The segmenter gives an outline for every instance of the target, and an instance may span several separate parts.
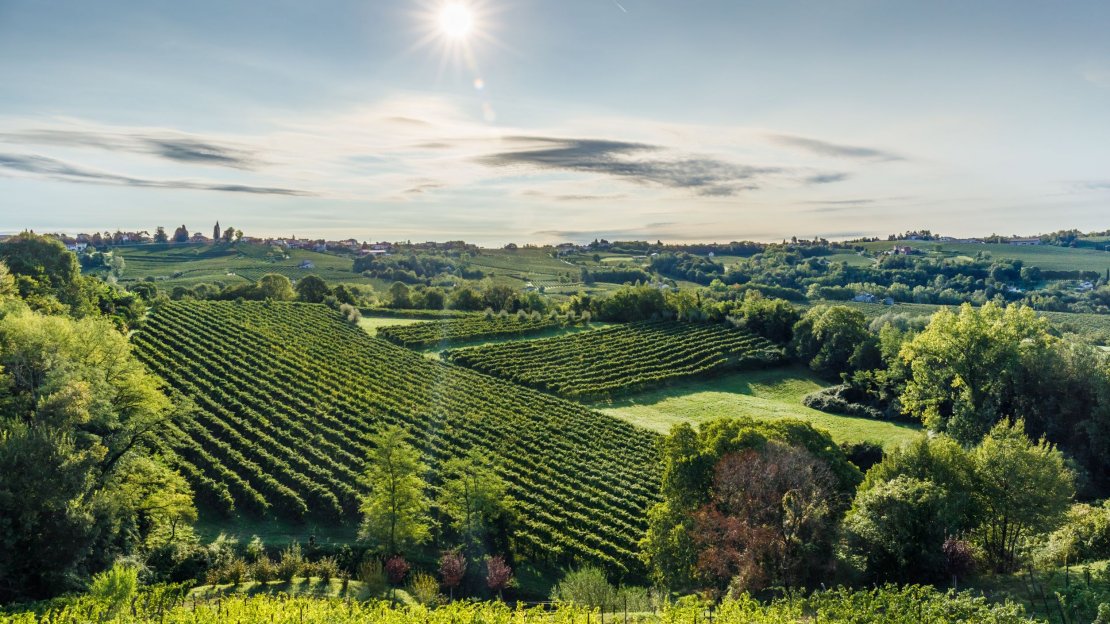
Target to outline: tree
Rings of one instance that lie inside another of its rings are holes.
[[[258,281],[256,287],[260,298],[282,301],[286,301],[293,300],[295,296],[291,281],[285,276],[278,274],[271,273],[262,276]]]
[[[16,292],[15,278],[8,269],[6,264],[0,260],[0,300],[7,297],[14,296]]]
[[[867,573],[872,579],[904,583],[933,582],[942,579],[946,570],[946,559],[943,548],[947,535],[948,521],[944,516],[946,491],[932,482],[902,475],[891,480],[882,482],[858,495],[844,522],[844,529],[849,550],[863,562]]]
[[[511,585],[513,578],[513,571],[502,555],[495,555],[488,558],[486,562],[487,573],[486,578],[487,587],[492,591],[496,592],[500,600],[503,590]]]
[[[1011,423],[1001,422],[994,426],[972,454],[981,506],[984,512],[983,521],[977,532],[986,554],[997,571],[1008,572],[1016,569],[1015,553],[1024,537],[1051,531],[1060,525],[1074,495],[1074,474],[1065,464],[1063,455],[1044,439],[1034,444],[1024,433],[1024,422],[1020,420]]]
[[[323,302],[325,298],[331,294],[331,290],[323,279],[315,275],[309,275],[298,280],[295,289],[299,300],[312,303],[318,303]]]
[[[185,225],[182,225],[175,229],[173,237],[173,241],[179,243],[187,242],[189,239],[189,232]]]
[[[397,308],[407,308],[411,307],[410,290],[407,285],[399,281],[392,283],[389,289],[390,307]]]
[[[694,514],[693,542],[699,549],[697,574],[720,590],[727,586],[734,592],[753,592],[775,585],[796,586],[814,578],[827,569],[832,559],[832,540],[837,513],[831,500],[837,484],[829,468],[804,449],[769,440],[763,447],[725,455],[714,468],[711,499]]]
[[[223,231],[222,236],[222,241],[229,243],[236,239],[237,231],[233,228],[229,227]],[[238,235],[241,237],[241,234]]]
[[[957,314],[943,309],[934,315],[927,328],[902,347],[900,357],[908,366],[910,375],[900,399],[906,413],[918,417],[931,431],[948,433],[963,444],[974,444],[1001,418],[1014,415],[1008,408],[1008,400],[1018,391],[1014,382],[1024,359],[1039,359],[1052,340],[1047,331],[1047,322],[1028,307],[1014,306],[1003,308],[992,302],[978,308],[965,303]]]
[[[426,484],[423,477],[428,471],[417,450],[405,441],[403,429],[389,428],[371,438],[372,449],[363,480],[368,491],[359,506],[364,518],[359,532],[360,539],[370,542],[371,546],[387,554],[398,554],[411,546],[425,542],[430,535],[429,502],[425,494]]]
[[[453,594],[455,590],[461,583],[465,575],[466,569],[466,560],[462,553],[458,552],[444,552],[440,560],[439,569],[441,584],[449,590],[449,596],[453,601]]]
[[[748,291],[738,312],[743,327],[770,340],[783,344],[789,343],[793,336],[793,327],[801,319],[796,307],[784,299],[765,299],[759,291]]]
[[[156,230],[153,238],[155,243],[166,243],[168,240],[168,236],[163,226],[157,226]]]
[[[448,460],[442,467],[444,478],[438,498],[438,507],[450,520],[450,525],[463,539],[464,547],[477,548],[481,546],[486,533],[497,521],[505,518],[511,511],[512,503],[506,492],[506,485],[501,477],[495,472],[491,463],[476,452],[471,452],[468,456]]]
[[[449,297],[448,305],[450,309],[465,311],[478,311],[483,309],[483,304],[480,296],[472,288],[461,286],[453,289]]]
[[[860,481],[861,475],[827,434],[801,421],[786,419],[764,422],[748,418],[722,419],[705,422],[697,429],[686,423],[676,425],[661,443],[662,478],[661,501],[649,509],[647,534],[640,543],[642,556],[655,583],[676,590],[696,589],[700,581],[695,574],[705,542],[697,543],[694,538],[696,513],[714,500],[714,470],[724,456],[762,449],[771,441],[803,449],[827,466],[834,478],[831,517],[838,517],[846,508],[845,499]]]
[[[0,507],[0,603],[17,598],[41,598],[75,588],[82,578],[149,541],[172,515],[181,523],[190,521],[189,504],[174,495],[181,482],[145,456],[144,442],[171,417],[170,404],[157,382],[131,354],[129,342],[107,320],[95,318],[76,320],[55,316],[43,316],[26,310],[9,313],[0,320]],[[164,485],[174,483],[174,492],[156,492],[145,486],[156,474]],[[172,499],[154,502],[165,493]]]
[[[855,363],[859,361],[868,343],[874,340],[867,328],[866,317],[860,312],[844,306],[820,306],[809,309],[793,328],[793,351],[816,372],[831,377],[850,371]]]
[[[80,265],[75,254],[69,252],[61,242],[54,238],[23,232],[0,243],[0,262],[4,262],[14,279],[19,295],[35,309],[51,313],[68,312],[74,316],[84,316],[97,312],[94,281],[81,275]]]

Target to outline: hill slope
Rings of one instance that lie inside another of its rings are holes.
[[[657,497],[659,475],[655,454],[656,435],[580,406],[460,368],[433,361],[405,349],[371,337],[324,305],[248,302],[179,302],[165,305],[133,339],[139,357],[174,388],[197,403],[196,412],[171,426],[164,440],[202,499],[217,507],[232,500],[237,508],[259,515],[308,516],[319,522],[353,523],[368,436],[388,424],[405,427],[434,468],[444,460],[476,449],[496,457],[520,512],[519,546],[537,559],[563,564],[582,559],[621,569],[637,567],[634,551],[642,534],[646,509]]]

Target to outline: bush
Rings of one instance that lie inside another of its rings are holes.
[[[337,559],[333,556],[326,556],[317,561],[314,566],[315,576],[318,576],[324,583],[328,583],[333,578],[339,576],[339,567]]]
[[[389,558],[385,564],[385,571],[388,582],[394,585],[399,585],[403,582],[411,567],[409,563],[402,557],[398,555]]]
[[[593,608],[604,608],[613,604],[617,590],[608,581],[604,572],[600,567],[588,566],[568,572],[558,584],[552,589],[551,600],[557,602],[572,603]]]
[[[880,410],[860,403],[852,402],[846,398],[845,393],[849,387],[845,384],[821,389],[806,395],[802,402],[806,407],[828,413],[875,419],[883,419],[884,415]]]
[[[1037,554],[1036,558],[1039,565],[1048,566],[1062,565],[1066,562],[1076,563],[1110,558],[1110,499],[1101,506],[1095,506],[1084,504],[1076,504],[1069,509],[1065,523],[1050,535],[1046,543]]]
[[[437,602],[439,597],[439,584],[432,575],[420,572],[412,576],[409,586],[409,592],[417,602],[423,605],[429,606]]]
[[[277,566],[277,575],[279,579],[287,583],[291,582],[295,576],[301,574],[305,563],[299,544],[292,544],[282,551],[280,560]]]
[[[91,597],[106,604],[109,613],[115,614],[135,595],[138,585],[138,571],[136,567],[117,562],[111,569],[98,574],[93,577],[89,590]]]
[[[368,555],[364,561],[358,566],[357,577],[363,584],[368,592],[373,596],[379,595],[385,591],[387,587],[387,580],[382,562],[372,555]]]
[[[267,555],[262,555],[251,565],[250,572],[252,578],[260,583],[266,583],[278,579],[277,567],[271,559]]]

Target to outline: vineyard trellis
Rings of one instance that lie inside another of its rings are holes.
[[[491,454],[508,485],[520,517],[517,547],[537,560],[560,564],[585,560],[621,570],[637,569],[636,544],[643,534],[646,510],[657,499],[659,477],[655,434],[551,396],[440,362],[367,335],[326,306],[302,303],[181,301],[164,305],[132,339],[139,357],[174,389],[193,401],[197,409],[168,426],[158,444],[196,488],[199,498],[218,509],[339,522],[354,521],[359,493],[358,481],[373,433],[388,425],[402,426],[433,466],[474,449]]]
[[[530,315],[490,315],[470,316],[470,317],[447,319],[414,324],[389,326],[378,328],[377,336],[399,345],[411,348],[418,348],[447,343],[498,337],[515,336],[528,336],[566,326],[573,322],[561,317]]]
[[[760,336],[725,324],[666,321],[651,321],[607,327],[593,331],[536,340],[512,342],[452,350],[444,353],[448,361],[521,384],[573,398],[591,398],[646,388],[676,379],[748,367],[763,367],[781,362],[785,358],[782,349]]]

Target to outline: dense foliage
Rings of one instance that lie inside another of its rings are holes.
[[[572,397],[602,396],[651,386],[680,378],[777,363],[783,358],[782,350],[763,338],[725,324],[657,321],[629,324],[539,340],[511,342],[449,351],[444,354],[450,362],[502,377],[514,382]]]
[[[243,624],[350,624],[366,622],[389,624],[454,624],[462,622],[483,622],[489,624],[526,624],[530,622],[549,622],[553,624],[586,624],[599,621],[601,614],[593,607],[562,603],[557,608],[510,606],[502,602],[453,602],[444,606],[393,606],[387,601],[360,602],[336,598],[292,598],[281,596],[230,597],[215,601],[198,601],[178,588],[156,587],[131,597],[133,601],[91,596],[47,607],[40,613],[25,611],[0,616],[0,624],[36,624],[41,621],[56,624],[78,624],[114,615],[120,624],[212,624],[228,622]],[[931,587],[912,586],[902,587],[885,586],[870,590],[854,591],[843,588],[803,595],[790,595],[765,604],[744,595],[709,608],[696,599],[663,604],[658,619],[669,624],[695,624],[712,620],[724,624],[793,624],[816,621],[832,624],[850,624],[879,621],[891,624],[917,624],[921,622],[960,622],[968,624],[1016,624],[1040,621],[1028,619],[1022,607],[1011,603],[993,604],[967,593],[943,592]]]
[[[165,429],[164,445],[197,490],[199,499],[212,507],[295,518],[309,516],[334,520],[353,517],[360,503],[359,478],[376,432],[389,425],[400,426],[434,471],[445,461],[478,450],[495,459],[496,471],[506,482],[519,519],[513,547],[522,555],[549,562],[594,561],[618,571],[636,567],[635,544],[642,533],[644,512],[655,499],[658,480],[654,435],[564,401],[428,359],[384,341],[373,339],[325,306],[293,303],[180,302],[165,305],[133,340],[142,359],[161,377],[197,404],[196,411]]]

